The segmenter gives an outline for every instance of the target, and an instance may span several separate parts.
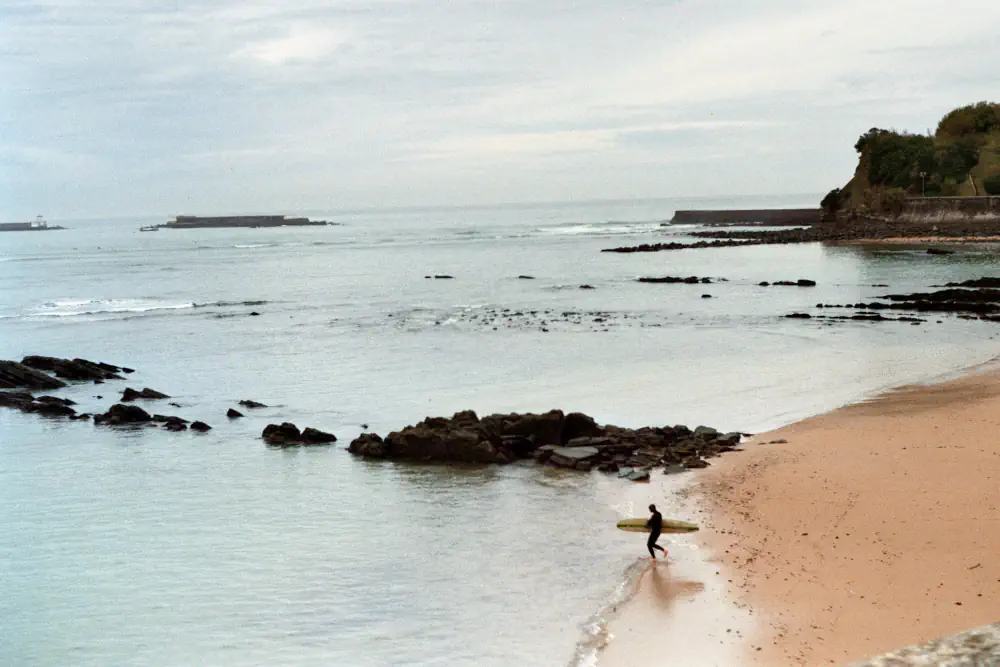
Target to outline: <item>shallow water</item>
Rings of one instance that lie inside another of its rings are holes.
[[[106,407],[123,386],[149,386],[169,393],[184,407],[170,411],[215,426],[207,435],[111,430],[0,411],[0,654],[12,664],[137,664],[564,665],[573,659],[582,628],[613,593],[627,567],[644,553],[642,538],[607,528],[629,508],[631,488],[617,479],[520,465],[469,469],[365,463],[342,451],[365,423],[380,434],[435,414],[564,408],[625,425],[676,423],[755,431],[824,410],[892,385],[928,379],[996,356],[996,325],[945,318],[917,327],[895,322],[834,325],[784,320],[781,316],[823,302],[851,302],[994,272],[996,254],[980,248],[949,257],[926,257],[919,250],[806,246],[740,248],[627,255],[598,252],[603,247],[652,242],[691,231],[659,227],[675,208],[763,205],[753,202],[643,202],[313,215],[345,223],[325,228],[137,232],[148,219],[61,223],[71,230],[0,236],[0,359],[32,353],[100,359],[139,369],[126,382],[66,389],[86,412]],[[335,448],[271,451],[258,438],[264,424],[286,420],[334,431],[342,439]],[[697,275],[729,279],[714,285],[643,285],[633,281],[639,275]],[[222,415],[242,397],[274,405],[231,424]],[[814,289],[756,287],[759,280],[817,279]],[[490,315],[503,308],[525,314],[510,320]],[[809,202],[791,198],[767,203],[794,206]]]

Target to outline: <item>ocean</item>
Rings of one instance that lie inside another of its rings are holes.
[[[614,520],[643,512],[646,495],[618,478],[519,464],[502,467],[458,467],[367,462],[348,455],[344,447],[364,429],[384,434],[431,415],[549,410],[584,411],[601,422],[633,426],[685,423],[756,433],[899,385],[936,379],[995,358],[997,324],[931,316],[926,323],[788,321],[785,314],[995,273],[996,253],[980,246],[949,256],[927,256],[920,247],[764,246],[634,254],[600,253],[602,248],[687,238],[696,227],[661,227],[678,208],[810,206],[818,196],[359,211],[287,211],[340,223],[333,227],[137,231],[165,217],[57,222],[67,231],[0,234],[0,359],[39,354],[100,360],[137,369],[126,381],[74,386],[60,392],[89,412],[105,410],[126,386],[158,388],[183,407],[157,409],[211,424],[209,434],[103,428],[0,410],[0,663],[14,665],[592,665],[593,635],[605,608],[624,593],[629,570],[645,553],[642,537],[614,530]],[[259,440],[264,425],[284,420],[333,432],[341,439],[333,447],[275,450]],[[712,285],[639,284],[637,276],[710,276]],[[231,422],[224,415],[243,398],[270,405]],[[757,287],[757,282],[803,278],[818,281],[815,288]],[[695,510],[677,498],[662,498],[663,506],[691,519]],[[675,550],[686,555],[685,537],[675,537]]]

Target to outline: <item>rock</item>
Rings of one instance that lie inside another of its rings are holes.
[[[643,283],[676,284],[676,283],[691,284],[708,284],[713,283],[711,279],[706,277],[700,278],[696,276],[682,277],[667,276],[665,277],[641,277],[637,279],[638,282]]]
[[[587,284],[579,285],[579,289],[590,290],[596,289],[595,288],[595,287],[591,285]]]
[[[138,399],[153,400],[168,398],[171,398],[166,394],[149,388],[145,388],[140,391],[137,391],[131,388],[126,388],[123,393],[121,400],[123,402],[130,402]]]
[[[248,314],[251,316],[259,316],[260,314],[259,312],[253,311]]]
[[[280,425],[270,424],[262,431],[262,437],[269,445],[286,446],[299,444],[301,440],[301,434],[298,428],[293,423],[285,422]]]
[[[369,458],[383,458],[386,454],[383,440],[379,435],[372,433],[363,433],[350,443],[348,450],[350,453]]]
[[[732,432],[716,436],[716,443],[724,447],[734,447],[738,445],[742,438],[742,434],[738,432]]]
[[[714,297],[710,294],[704,294],[700,297],[703,299],[710,299]]]
[[[552,450],[548,463],[560,467],[564,467],[571,468],[582,462],[591,461],[599,456],[600,452],[597,448],[591,447],[559,447]]]
[[[535,450],[534,457],[538,462],[543,463],[547,462],[551,456],[553,451],[559,448],[557,445],[544,445]]]
[[[619,469],[618,464],[614,462],[605,462],[597,466],[597,470],[601,472],[608,473],[617,473]]]
[[[65,416],[70,417],[76,414],[76,410],[58,400],[50,401],[43,401],[37,398],[35,403],[29,406],[26,406],[25,411],[32,412],[48,416]]]
[[[706,440],[715,439],[719,434],[717,430],[711,427],[705,426],[698,426],[693,433],[694,437]]]
[[[647,468],[643,470],[634,470],[624,477],[627,479],[634,482],[648,482],[650,479],[650,472]]]
[[[685,460],[683,464],[685,468],[692,469],[699,469],[709,467],[710,464],[705,460],[695,456]]]
[[[114,404],[105,414],[95,415],[94,420],[95,424],[119,425],[151,422],[152,418],[148,413],[138,406],[121,404]]]
[[[434,279],[454,279],[454,276],[442,274],[443,275],[433,275]]]
[[[175,402],[171,402],[167,404],[173,407],[179,408],[183,407],[179,404]]]
[[[520,275],[519,274],[518,279],[523,280],[533,280],[536,278],[535,277],[528,275]]]
[[[596,437],[604,435],[604,429],[599,426],[592,417],[582,413],[574,412],[566,415],[563,422],[561,440],[564,444],[576,438],[585,437]]]
[[[24,365],[39,370],[51,372],[60,378],[73,381],[91,381],[97,379],[122,379],[118,372],[123,369],[107,364],[100,364],[79,358],[70,360],[44,356],[27,356],[20,362]]]
[[[813,317],[809,314],[805,313],[794,313],[786,315],[785,314],[785,318],[794,319],[810,319]]]
[[[301,440],[306,444],[324,444],[336,442],[337,440],[336,436],[307,426],[301,433]]]
[[[24,407],[34,402],[34,398],[31,394],[22,392],[0,392],[0,407],[5,407],[24,410]]]
[[[230,419],[235,419],[244,417],[244,415],[235,409],[229,408],[226,415]]]
[[[268,406],[264,404],[257,402],[253,400],[242,400],[238,403],[242,406],[252,409],[267,408]]]
[[[758,284],[758,285],[763,287],[767,287],[771,285],[770,284],[768,281],[763,281]]]
[[[164,429],[173,432],[179,432],[184,431],[188,429],[188,425],[183,422],[179,422],[171,421],[164,424]]]
[[[158,414],[154,414],[152,417],[152,421],[160,423],[167,423],[174,422],[187,424],[188,420],[182,418],[177,416],[169,416]]]
[[[200,421],[196,421],[190,424],[191,431],[192,430],[200,432],[205,432],[210,431],[212,427],[205,423]]]
[[[70,399],[64,398],[60,398],[52,396],[42,396],[35,399],[36,401],[44,403],[56,403],[61,404],[67,406],[71,406],[76,405],[76,402]]]
[[[926,254],[931,255],[950,255],[955,254],[955,251],[934,248],[927,249]]]
[[[0,388],[8,388],[13,389],[20,388],[34,390],[51,390],[65,387],[66,383],[31,367],[17,362],[0,360]]]

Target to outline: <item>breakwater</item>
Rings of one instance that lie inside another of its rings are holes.
[[[171,229],[226,228],[238,227],[249,228],[295,226],[323,226],[330,223],[324,221],[312,221],[304,217],[289,218],[283,215],[249,215],[227,216],[200,216],[178,215],[175,220],[156,227]]]
[[[677,210],[671,220],[671,224],[731,224],[792,225],[808,225],[820,223],[823,211],[819,208],[804,208],[802,209],[747,209],[725,210]]]

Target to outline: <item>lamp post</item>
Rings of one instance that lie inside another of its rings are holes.
[[[925,178],[927,174],[925,171],[921,171],[919,174],[921,178],[922,182],[922,187],[921,196],[924,197],[925,195]]]

